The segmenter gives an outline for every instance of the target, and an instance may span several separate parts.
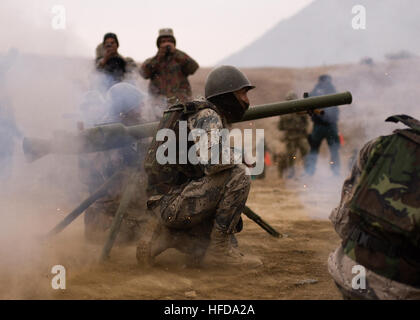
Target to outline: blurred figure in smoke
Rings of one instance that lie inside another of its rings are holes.
[[[108,111],[104,97],[97,91],[88,91],[84,96],[82,102],[80,106],[80,110],[82,115],[83,123],[82,128],[90,128],[105,121],[105,118],[108,112]]]
[[[14,113],[12,108],[8,106],[8,103],[5,98],[1,99],[0,97],[0,180],[4,180],[9,178],[11,174],[12,170],[13,156],[15,147],[15,143],[17,139],[22,139],[23,136],[16,124]]]
[[[302,114],[290,114],[281,116],[278,125],[278,130],[283,132],[282,142],[286,144],[286,154],[279,156],[278,163],[278,168],[279,176],[283,177],[284,172],[288,171],[287,178],[293,178],[295,175],[295,164],[298,159],[298,152],[303,160],[310,149],[307,140],[308,117],[305,112]],[[285,100],[288,101],[298,99],[296,92],[291,91],[286,94]]]
[[[105,121],[105,118],[107,114],[106,101],[100,93],[96,91],[88,91],[85,95],[80,106],[83,122],[78,122],[78,129],[82,131],[87,128],[91,128]],[[95,163],[97,159],[97,154],[80,154],[78,159],[79,169],[79,177],[82,183],[87,186],[89,193],[93,193],[103,182],[102,176],[95,167]]]
[[[16,140],[22,139],[23,135],[17,126],[13,109],[9,100],[2,91],[6,80],[6,72],[14,63],[18,57],[19,51],[12,47],[5,56],[0,61],[0,180],[5,180],[9,178],[11,174]]]
[[[137,141],[129,146],[113,150],[95,153],[89,164],[88,168],[90,177],[89,185],[90,193],[94,191],[111,177],[116,172],[128,167],[132,167],[143,172],[143,158],[148,144],[141,141]],[[135,125],[142,122],[141,115],[141,108],[143,107],[144,95],[134,86],[128,83],[123,82],[114,85],[108,90],[105,103],[108,107],[108,114],[104,122],[119,122],[127,126]],[[111,225],[114,216],[121,200],[121,193],[124,189],[123,180],[117,182],[108,191],[106,196],[96,201],[92,206],[88,208],[85,214],[85,235],[88,240],[93,241],[103,241]],[[142,209],[145,205],[146,197],[141,195],[145,192],[144,181],[139,181],[137,188],[137,196],[130,204],[122,225],[119,237],[120,241],[129,241],[134,240],[142,215],[141,216]]]
[[[106,76],[106,80],[104,84],[106,89],[117,83],[122,81],[127,75],[137,69],[137,65],[135,64],[134,60],[130,58],[126,58],[122,56],[118,53],[119,43],[117,36],[113,33],[108,33],[104,35],[102,44],[98,45],[96,49],[96,67],[98,71],[103,72]]]
[[[157,41],[158,53],[153,57],[146,60],[141,66],[140,73],[144,79],[150,79],[149,92],[155,97],[163,96],[167,98],[169,104],[181,102],[185,102],[191,99],[192,95],[191,87],[187,77],[195,73],[199,67],[198,63],[185,53],[176,48],[176,40],[171,29],[160,29]]]
[[[334,175],[339,175],[340,169],[340,160],[339,156],[340,140],[339,140],[337,124],[339,115],[339,111],[337,107],[333,107],[325,109],[321,112],[314,112],[310,114],[313,122],[313,130],[308,138],[310,146],[310,152],[305,161],[305,170],[307,174],[312,175],[314,174],[320,147],[323,140],[326,139],[331,155],[330,165]],[[310,92],[309,96],[317,96],[336,93],[336,90],[332,83],[331,76],[325,74],[320,76],[318,82],[312,91]]]

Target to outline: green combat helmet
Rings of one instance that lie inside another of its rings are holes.
[[[234,66],[221,66],[211,71],[206,80],[205,89],[205,98],[218,107],[230,123],[241,120],[245,112],[249,106],[246,106],[238,100],[233,93],[246,87],[247,91],[255,88],[244,74]]]
[[[235,67],[231,66],[221,66],[211,71],[206,80],[205,89],[205,98],[207,99],[224,94],[234,92],[246,87],[250,88],[248,90],[255,88],[248,79],[240,70]]]

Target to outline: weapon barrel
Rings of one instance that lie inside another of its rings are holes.
[[[294,100],[261,105],[258,105],[247,110],[240,122],[246,121],[287,114],[326,108],[340,105],[351,104],[352,100],[352,96],[350,92],[340,93]]]
[[[247,206],[245,206],[243,210],[243,213],[249,218],[259,225],[259,226],[267,232],[272,236],[278,238],[280,237],[280,233],[278,232],[265,221],[258,215]]]
[[[118,123],[100,126],[90,129],[85,130],[76,136],[64,135],[51,141],[27,138],[24,139],[24,153],[27,158],[33,161],[49,153],[68,154],[76,154],[92,152],[103,151],[126,146],[140,139],[154,136],[160,122],[152,122],[128,127]],[[287,114],[326,108],[340,105],[351,104],[352,100],[352,96],[350,92],[339,93],[327,95],[260,105],[255,106],[246,111],[243,118],[239,122],[254,120]]]
[[[350,92],[340,93],[320,96],[281,102],[259,105],[249,108],[239,122],[254,120],[287,114],[326,108],[336,106],[350,104],[352,103],[352,96]],[[143,124],[134,126],[126,127],[127,133],[131,136],[137,139],[153,136],[159,123],[154,121],[153,123]]]

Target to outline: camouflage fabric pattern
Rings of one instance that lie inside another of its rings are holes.
[[[397,180],[399,187],[395,190],[393,182],[395,172],[399,172],[399,167],[416,171],[418,167],[412,167],[409,154],[414,145],[407,145],[405,140],[401,136],[401,131],[397,130],[393,135],[378,138],[367,143],[361,150],[350,175],[344,182],[340,205],[331,213],[330,218],[338,234],[343,240],[343,246],[337,249],[330,257],[328,263],[329,271],[342,292],[347,292],[346,296],[350,297],[355,296],[364,299],[420,299],[420,261],[410,256],[392,255],[365,247],[351,237],[354,228],[360,228],[364,230],[389,246],[399,246],[408,242],[408,234],[403,230],[407,225],[404,220],[408,213],[398,215],[402,221],[401,227],[398,227],[398,219],[392,219],[379,215],[394,202],[386,201],[386,196],[379,202],[375,199],[380,195],[387,195],[387,193],[376,193],[370,192],[370,201],[379,207],[377,211],[367,213],[363,210],[357,214],[353,211],[353,203],[362,203],[356,200],[356,194],[368,185],[364,181],[370,177],[373,182],[370,186],[377,187],[375,176],[366,173],[374,171],[371,166],[381,160],[378,166],[372,166],[381,172],[380,177],[384,177],[386,172],[391,182],[388,190],[383,184],[380,189],[393,192],[397,201],[399,193],[394,192],[409,189],[400,187],[401,180]],[[354,276],[351,267],[357,264],[365,266],[368,288],[362,292],[356,292],[352,289],[351,280]],[[391,166],[390,161],[405,154],[407,155]],[[384,149],[384,145],[390,146],[391,141],[397,142],[392,149]],[[418,189],[411,189],[410,195],[415,195]],[[418,229],[414,232],[414,239],[418,236]],[[365,202],[369,199],[361,197]],[[388,153],[393,149],[392,154]]]
[[[420,132],[416,134],[410,130],[398,130],[395,134],[380,138],[373,149],[368,162],[364,171],[353,201],[350,208],[355,212],[365,217],[366,223],[382,232],[390,232],[399,234],[408,239],[416,246],[420,248]]]
[[[308,119],[306,115],[298,114],[289,114],[281,116],[278,125],[278,130],[284,131],[284,136],[283,141],[293,140],[298,139],[305,138],[307,137]]]
[[[283,132],[283,136],[282,140],[286,145],[286,154],[280,155],[278,165],[278,170],[281,177],[288,168],[293,168],[296,162],[298,157],[299,152],[302,159],[308,154],[309,150],[309,145],[307,139],[307,129],[309,124],[308,119],[306,115],[294,114],[287,115],[281,116],[278,125],[278,129]]]
[[[156,153],[158,149],[164,142],[159,142],[154,138],[150,146],[145,159],[145,169],[148,175],[148,195],[168,193],[172,187],[186,183],[190,180],[195,178],[199,178],[206,174],[209,174],[232,167],[234,166],[230,164],[222,164],[222,159],[220,158],[218,164],[203,164],[193,165],[188,162],[184,164],[180,164],[178,160],[176,164],[167,164],[163,165],[159,164],[156,158]],[[212,134],[216,131],[224,128],[225,122],[216,110],[216,107],[207,101],[195,101],[171,106],[164,114],[157,129],[172,129],[176,134],[175,140],[179,141],[179,121],[187,121],[187,135],[195,128],[203,130],[207,133],[208,141],[208,154],[201,156],[206,156],[210,159],[212,150],[214,150],[214,143],[218,144],[216,139],[212,139]],[[190,141],[185,144],[188,150],[195,144],[199,144],[200,138],[195,136],[195,141]],[[229,163],[235,163],[231,160],[234,155],[233,149],[230,155]],[[176,159],[180,159],[179,149],[177,146],[177,152]],[[197,159],[201,162],[201,157],[197,149]],[[221,151],[218,155],[222,155]]]
[[[231,162],[227,164],[222,164],[221,160],[214,164],[209,161],[205,164],[187,165],[202,173],[201,177],[189,177],[180,184],[174,184],[168,193],[155,194],[148,199],[148,208],[158,207],[154,211],[163,224],[172,228],[190,228],[201,223],[210,217],[215,217],[215,227],[225,232],[231,233],[237,225],[248,195],[250,186],[250,179],[244,166],[233,163],[235,154],[232,148],[228,155]],[[202,101],[196,101],[196,111],[187,116],[187,126],[189,130],[202,129],[207,133],[208,141],[208,154],[202,156],[197,149],[198,160],[202,157],[210,158],[212,149],[217,142],[212,136],[215,131],[225,128],[225,121],[217,111],[216,107],[208,107],[212,104]],[[162,168],[153,170],[150,166],[147,170],[150,184],[150,177],[155,171],[165,172]],[[150,149],[155,158],[153,142]],[[179,165],[173,168],[178,168],[182,174],[183,169]],[[196,137],[194,142],[198,143],[200,138]],[[165,121],[165,116],[161,121],[161,126]],[[151,161],[146,159],[145,166]],[[153,181],[160,181],[153,176]],[[222,153],[218,152],[220,157]],[[173,125],[177,122],[173,121]]]
[[[378,299],[383,300],[420,300],[420,289],[412,286],[395,281],[380,275],[366,268],[366,289],[353,289],[352,282],[355,275],[352,271],[355,266],[360,264],[345,254],[341,246],[331,253],[328,259],[328,271],[343,294],[345,299],[351,299],[374,300]]]
[[[239,222],[243,208],[247,199],[250,187],[250,179],[245,170],[244,165],[238,165],[228,170],[220,171],[211,175],[207,175],[199,179],[191,181],[186,185],[174,190],[170,193],[163,196],[158,207],[154,211],[156,215],[160,218],[164,225],[170,228],[181,229],[188,229],[199,225],[210,217],[215,217],[215,227],[226,233],[234,233]]]
[[[177,49],[176,49],[175,53],[159,60],[156,56],[148,59],[141,65],[140,73],[144,79],[150,79],[149,87],[149,91],[151,94],[156,96],[161,95],[166,96],[171,103],[184,102],[190,99],[192,95],[191,87],[187,77],[195,72],[199,67],[198,63],[185,53]]]

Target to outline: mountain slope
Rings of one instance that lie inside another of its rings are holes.
[[[415,54],[420,52],[420,43],[418,39],[418,31],[420,27],[420,1],[414,0],[317,0],[289,19],[281,21],[262,36],[238,52],[221,61],[220,64],[231,64],[243,67],[280,66],[300,67],[353,62],[359,61],[361,57],[369,56],[375,59],[383,59],[384,54],[406,50]],[[353,15],[352,7],[361,3],[366,9],[366,30],[354,30],[352,26]]]

